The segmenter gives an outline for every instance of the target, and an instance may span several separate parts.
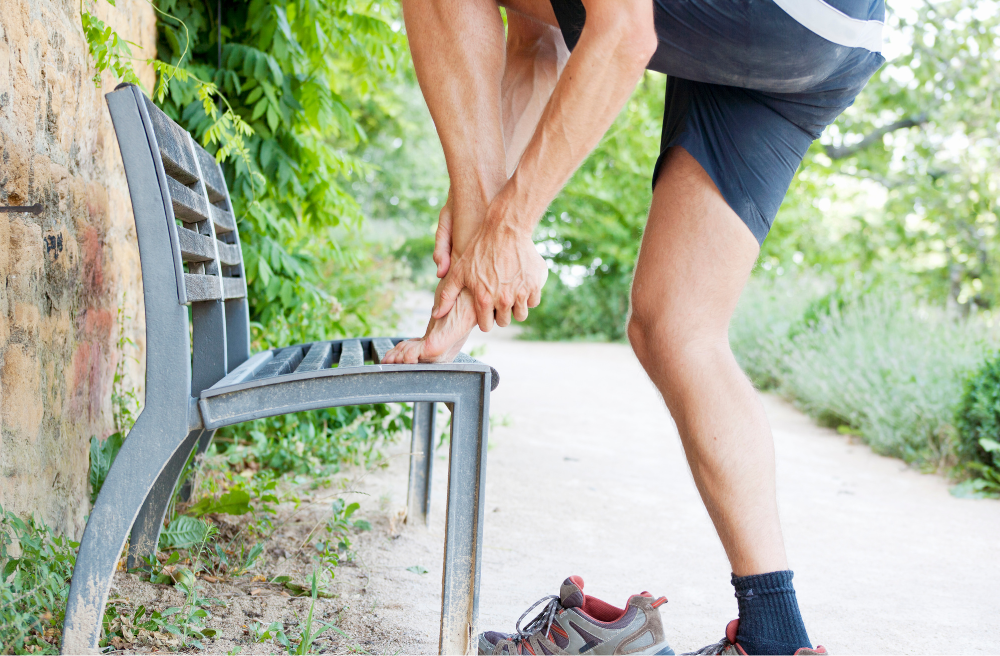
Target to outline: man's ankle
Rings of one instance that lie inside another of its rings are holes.
[[[794,654],[797,649],[811,646],[799,609],[792,581],[793,573],[790,569],[776,572],[739,577],[734,574],[732,578],[739,607],[739,624],[736,642],[749,654]]]

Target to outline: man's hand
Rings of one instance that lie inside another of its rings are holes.
[[[435,236],[435,245],[433,253],[433,259],[437,266],[437,278],[445,278],[450,268],[453,241],[452,236],[453,231],[452,200],[450,189],[448,197],[439,214],[439,221]]]
[[[539,305],[542,288],[548,276],[548,269],[529,235],[520,233],[508,226],[486,222],[465,253],[451,264],[450,270],[441,284],[433,316],[439,320],[450,312],[463,288],[469,288],[474,300],[477,319],[480,329],[485,332],[491,330],[495,318],[497,325],[504,327],[510,324],[512,315],[517,321],[524,321],[528,315],[528,309]]]

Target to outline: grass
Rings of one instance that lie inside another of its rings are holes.
[[[957,464],[955,414],[961,398],[964,380],[998,344],[994,333],[986,320],[951,317],[945,310],[921,303],[906,292],[905,284],[838,288],[815,279],[759,278],[752,280],[732,321],[731,342],[738,361],[759,388],[776,390],[823,423],[855,435],[879,453],[896,457],[927,469],[944,469]]]

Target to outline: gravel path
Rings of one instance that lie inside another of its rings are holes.
[[[542,595],[557,593],[561,579],[575,573],[585,578],[588,592],[619,606],[630,594],[645,590],[670,598],[663,612],[668,639],[677,651],[694,649],[719,639],[727,622],[737,614],[727,561],[689,474],[670,416],[626,345],[588,343],[545,343],[514,341],[502,333],[474,336],[469,345],[486,344],[482,358],[499,369],[503,381],[492,397],[481,596],[481,629],[511,630],[521,612]],[[763,395],[776,439],[779,504],[797,592],[811,638],[835,653],[1000,653],[1000,501],[954,499],[944,478],[918,473],[830,430],[819,428],[784,401]],[[406,600],[379,613],[382,620],[406,632],[415,651],[436,652],[446,477],[446,449],[437,455],[431,528],[408,526],[364,555],[373,575],[369,588],[384,599]],[[405,444],[386,470],[371,475],[372,492],[388,515],[405,504]],[[422,575],[404,569],[415,564],[430,570]]]

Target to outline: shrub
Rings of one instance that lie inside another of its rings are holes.
[[[1000,494],[1000,352],[986,361],[966,380],[960,404],[956,413],[956,423],[959,438],[956,447],[957,454],[970,471],[978,475],[978,482],[974,486],[976,492],[987,491]]]
[[[954,414],[961,398],[963,377],[978,366],[991,339],[985,325],[975,320],[958,320],[947,315],[944,310],[927,306],[898,291],[906,282],[885,283],[873,289],[824,291],[830,287],[809,278],[779,282],[762,278],[751,283],[731,326],[731,343],[740,363],[759,387],[776,389],[822,422],[857,435],[879,453],[901,458],[910,463],[936,467],[953,462],[963,454],[956,452]]]
[[[530,313],[528,321],[524,323],[523,339],[560,340],[626,341],[625,327],[629,301],[630,275],[611,276],[587,276],[580,285],[572,287],[564,283],[555,273],[551,273],[543,291],[541,304]]]

